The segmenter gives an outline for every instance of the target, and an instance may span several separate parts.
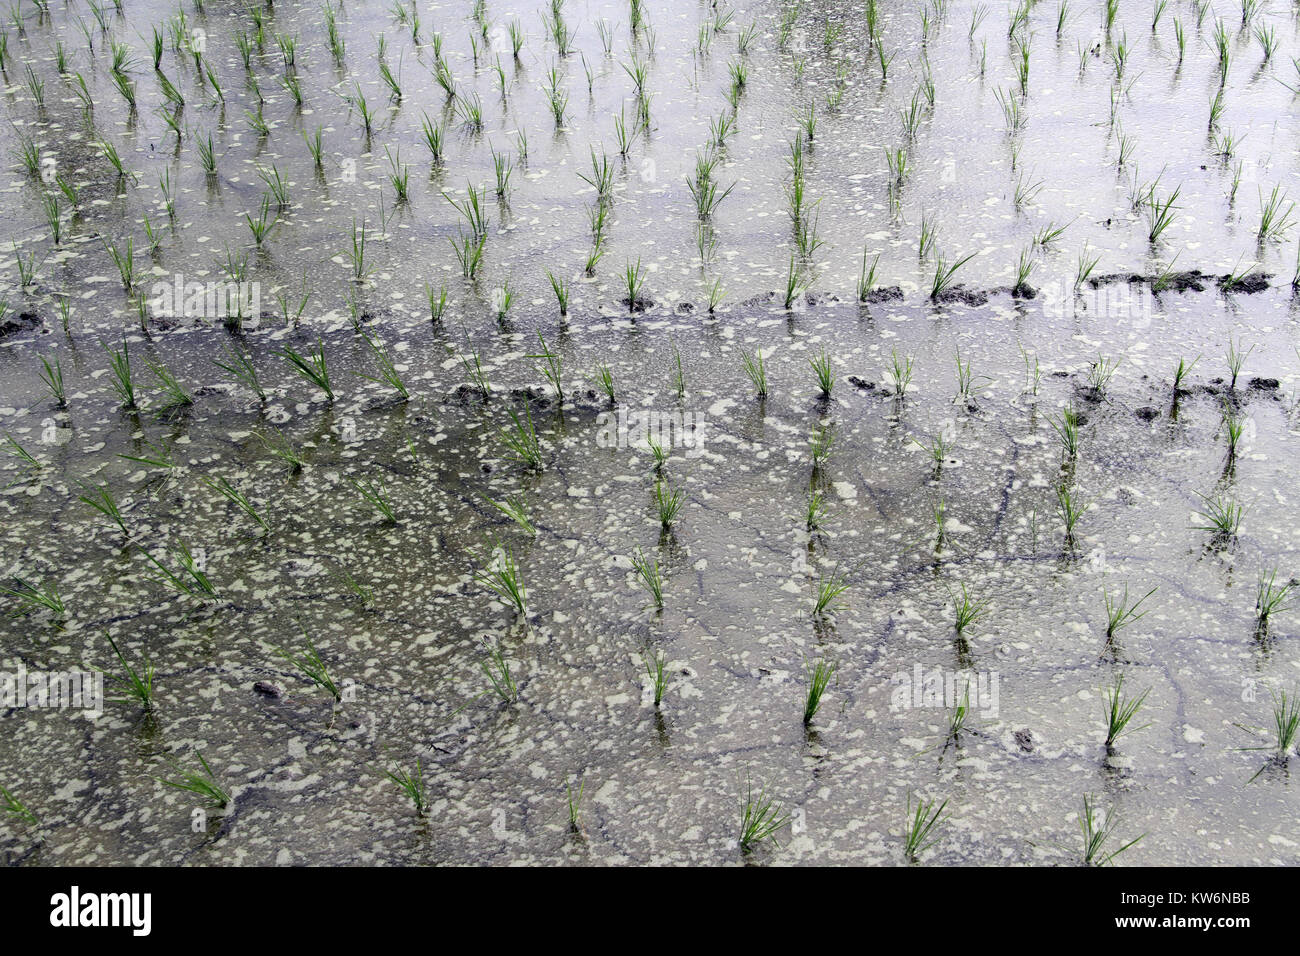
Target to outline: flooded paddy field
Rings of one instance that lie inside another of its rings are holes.
[[[1296,639],[1297,305],[1295,8],[1283,3],[694,3],[424,3],[23,3],[0,28],[4,112],[0,348],[0,562],[4,575],[0,852],[9,864],[1291,864],[1300,844],[1289,766],[1300,726]]]

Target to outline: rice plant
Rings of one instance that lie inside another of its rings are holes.
[[[1157,199],[1153,193],[1147,205],[1148,241],[1154,245],[1175,220],[1176,201],[1181,191],[1181,185],[1163,199]]]
[[[513,675],[508,661],[499,647],[487,647],[488,657],[479,666],[488,680],[490,689],[505,703],[511,703],[518,699],[518,685]]]
[[[1128,586],[1126,582],[1120,595],[1113,595],[1107,590],[1103,592],[1107,620],[1106,637],[1108,643],[1112,642],[1119,631],[1144,617],[1148,612],[1144,610],[1138,611],[1143,604],[1158,588],[1154,587],[1138,599],[1130,601]]]
[[[829,663],[822,658],[811,663],[805,660],[805,673],[808,681],[804,701],[803,722],[805,726],[810,725],[822,705],[822,699],[828,686],[838,669],[838,664]]]
[[[1115,829],[1119,824],[1118,811],[1114,806],[1107,809],[1104,815],[1099,816],[1093,798],[1086,794],[1083,799],[1083,811],[1078,818],[1083,841],[1082,861],[1085,866],[1103,866],[1112,864],[1115,858],[1139,842],[1146,834],[1141,835],[1113,850],[1108,849],[1113,843]]]
[[[1256,609],[1257,619],[1257,630],[1261,633],[1267,632],[1272,615],[1290,609],[1293,596],[1293,592],[1300,584],[1294,578],[1280,585],[1276,583],[1277,569],[1271,569],[1266,577],[1261,573],[1257,583]]]
[[[745,794],[741,802],[741,815],[738,842],[741,853],[748,855],[765,841],[770,840],[779,847],[776,835],[790,822],[790,816],[784,810],[783,805],[768,795],[765,787],[761,787],[756,795],[751,784],[747,781]]]
[[[295,371],[307,381],[314,385],[326,395],[327,401],[333,402],[335,397],[324,351],[323,340],[319,335],[317,346],[314,352],[309,352],[305,355],[288,346],[281,348],[280,353]]]
[[[159,407],[160,414],[192,406],[194,401],[193,397],[170,371],[159,362],[146,357],[145,363],[155,377],[156,383],[155,387],[161,396]]]
[[[951,290],[956,272],[965,264],[974,258],[974,254],[970,254],[951,263],[946,260],[942,253],[935,253],[935,271],[931,283],[930,297],[931,301],[937,301]]]
[[[15,599],[18,603],[10,613],[10,617],[24,617],[36,612],[48,611],[52,622],[57,625],[65,621],[67,617],[66,606],[55,582],[39,583],[14,574],[14,585],[0,585],[0,592]]]
[[[203,483],[229,501],[233,503],[260,527],[265,532],[270,533],[272,529],[269,523],[253,505],[245,495],[237,489],[225,477],[219,477],[214,481],[205,477],[200,477]]]
[[[958,636],[962,637],[968,627],[987,615],[989,600],[976,601],[972,599],[964,582],[960,586],[960,597],[950,590],[949,594],[953,604],[955,629]]]
[[[130,533],[125,524],[124,516],[110,488],[106,485],[92,487],[82,482],[81,487],[84,493],[78,496],[78,499],[111,521],[126,537],[130,538]]]
[[[44,356],[40,356],[42,369],[39,374],[41,379],[45,384],[58,407],[63,408],[67,407],[67,394],[60,360],[56,357],[52,362]]]
[[[1280,241],[1292,227],[1295,222],[1293,215],[1295,207],[1295,202],[1286,202],[1286,192],[1275,184],[1267,200],[1263,196],[1261,188],[1259,192],[1261,211],[1257,237],[1260,242],[1271,241]]]
[[[890,363],[886,370],[886,376],[890,383],[896,397],[901,400],[905,397],[913,376],[913,358],[909,356],[900,357],[895,349],[891,349],[891,358]]]
[[[39,820],[36,814],[24,804],[9,790],[0,784],[0,808],[10,815],[32,826],[39,826]]]
[[[526,506],[521,496],[508,496],[504,502],[489,498],[488,500],[497,510],[520,526],[531,537],[536,537],[538,532],[528,516]]]
[[[810,359],[810,364],[816,375],[822,398],[829,400],[836,378],[830,358],[824,350],[821,356]]]
[[[421,759],[417,759],[414,774],[403,768],[384,770],[385,776],[396,785],[411,800],[417,816],[424,816],[429,805],[426,785],[423,776]]]
[[[912,794],[908,794],[906,823],[904,833],[904,855],[911,862],[917,862],[921,854],[938,842],[940,838],[936,832],[945,819],[944,811],[948,803],[947,799],[936,805],[935,798],[925,802],[918,797],[914,809]]]
[[[529,468],[538,471],[542,470],[544,462],[540,443],[533,424],[530,407],[525,405],[525,416],[522,420],[513,409],[508,410],[513,423],[513,428],[503,428],[498,431],[500,439],[512,453],[512,457]]]
[[[1194,514],[1203,523],[1194,525],[1192,529],[1211,532],[1211,546],[1217,549],[1227,548],[1236,539],[1245,510],[1244,506],[1225,494],[1218,494],[1213,497],[1200,495],[1205,509]]]
[[[657,558],[647,558],[639,546],[630,557],[635,576],[635,581],[648,592],[654,605],[657,610],[663,610],[663,591],[664,577]]]
[[[685,492],[680,489],[671,489],[665,480],[657,480],[654,486],[653,497],[661,527],[666,531],[670,530],[685,502]]]
[[[827,574],[820,576],[816,586],[816,594],[812,613],[814,617],[825,617],[836,609],[841,603],[841,596],[849,589],[848,572],[837,568]]]
[[[626,301],[629,313],[635,312],[641,303],[641,292],[645,279],[645,275],[639,256],[634,266],[630,260],[626,263],[624,271],[624,287],[627,293]]]
[[[147,655],[142,656],[142,667],[139,671],[129,663],[113,638],[106,631],[105,636],[119,661],[123,671],[122,675],[105,674],[108,679],[122,685],[124,697],[118,698],[116,702],[126,703],[133,702],[138,704],[143,711],[150,714],[153,710],[155,667]]]
[[[1228,349],[1226,355],[1226,363],[1230,372],[1229,391],[1235,391],[1239,375],[1246,360],[1254,350],[1254,344],[1243,352],[1239,341],[1234,342],[1230,336]]]
[[[1074,539],[1074,529],[1078,521],[1087,510],[1088,504],[1076,498],[1068,486],[1064,484],[1057,484],[1056,492],[1058,511],[1063,523],[1065,531],[1065,537],[1067,544],[1072,543]]]
[[[1105,746],[1109,748],[1124,735],[1134,732],[1150,725],[1146,724],[1136,727],[1128,726],[1141,708],[1150,690],[1149,688],[1135,698],[1130,698],[1123,694],[1123,674],[1117,676],[1113,685],[1105,690],[1103,696],[1103,716],[1107,731]]]
[[[766,368],[762,350],[760,349],[752,353],[742,351],[742,363],[745,373],[754,386],[758,399],[765,399],[769,394]]]
[[[1179,395],[1186,392],[1185,384],[1192,370],[1202,357],[1198,355],[1189,364],[1181,356],[1175,369],[1172,389],[1175,402]]]
[[[643,656],[644,667],[653,693],[653,703],[656,709],[660,707],[668,686],[667,658],[664,652],[660,650],[651,654],[648,650]]]
[[[178,541],[173,549],[173,555],[179,566],[179,571],[174,571],[148,551],[142,548],[141,553],[153,566],[150,570],[154,577],[167,587],[179,594],[203,601],[216,599],[217,593],[215,587],[208,576],[202,562],[194,556],[186,544]]]
[[[175,789],[193,794],[205,800],[217,808],[225,808],[232,798],[222,787],[215,777],[209,764],[200,752],[195,752],[201,766],[201,771],[183,767],[174,757],[168,755],[167,760],[177,778],[154,777],[158,782]]]
[[[494,548],[490,559],[485,569],[474,572],[474,579],[497,594],[521,616],[527,614],[527,593],[513,551],[509,548],[498,543]]]
[[[124,338],[120,350],[111,349],[101,341],[101,346],[109,356],[110,370],[110,384],[118,396],[120,407],[131,412],[137,408],[135,386],[127,343]]]
[[[1288,762],[1300,731],[1300,696],[1294,689],[1289,693],[1285,690],[1277,691],[1269,690],[1273,700],[1273,733],[1274,743],[1258,747],[1240,748],[1249,751],[1270,750],[1274,752],[1272,760],[1261,767],[1251,779],[1251,782],[1272,765],[1284,765]],[[1262,734],[1262,728],[1244,728]]]

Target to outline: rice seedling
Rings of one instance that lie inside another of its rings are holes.
[[[664,605],[663,598],[663,590],[664,578],[658,559],[653,557],[647,558],[639,546],[630,557],[631,564],[635,573],[635,582],[645,589],[650,596],[654,607],[661,611]]]
[[[1140,709],[1149,693],[1150,687],[1135,698],[1124,696],[1123,689],[1124,678],[1122,674],[1117,676],[1114,684],[1103,692],[1103,716],[1107,731],[1105,746],[1110,749],[1122,736],[1150,726],[1148,723],[1134,728],[1129,725]]]
[[[1019,297],[1031,297],[1033,290],[1028,281],[1036,264],[1034,257],[1033,247],[1030,246],[1021,251],[1017,266],[1016,281],[1012,288],[1012,295]]]
[[[305,355],[288,346],[281,347],[280,353],[295,371],[307,381],[326,394],[327,401],[333,402],[335,397],[324,351],[323,339],[318,336],[318,343],[314,352],[309,352]]]
[[[256,370],[250,358],[239,350],[223,344],[223,351],[226,356],[225,360],[213,360],[213,364],[230,374],[236,384],[241,385],[254,393],[260,402],[265,402],[267,395],[259,380]]]
[[[397,395],[399,402],[409,401],[410,393],[396,365],[392,360],[385,346],[375,338],[363,333],[363,337],[373,356],[379,369],[378,374],[373,376],[362,373],[356,373],[359,377],[391,388]]]
[[[1265,578],[1262,572],[1257,582],[1256,611],[1257,615],[1257,631],[1263,633],[1267,632],[1272,615],[1289,609],[1293,598],[1293,592],[1300,584],[1296,580],[1292,579],[1279,586],[1276,582],[1277,571],[1274,567]]]
[[[838,669],[838,664],[829,663],[822,658],[811,663],[805,660],[805,672],[808,682],[804,698],[803,722],[805,726],[810,725],[823,704],[822,699],[828,686]]]
[[[141,553],[153,566],[150,570],[154,577],[167,587],[182,595],[202,600],[216,599],[217,593],[202,564],[183,542],[177,541],[172,553],[179,564],[179,572],[174,571],[165,565],[148,551],[142,548]]]
[[[824,351],[820,356],[810,359],[810,364],[815,373],[820,390],[821,397],[825,399],[830,398],[836,377],[829,355]]]
[[[885,372],[886,376],[896,397],[900,400],[904,399],[913,377],[913,356],[907,356],[900,357],[895,349],[891,349],[891,361]]]
[[[797,299],[806,292],[814,280],[812,276],[805,272],[803,263],[796,263],[795,256],[791,254],[788,270],[783,301],[786,311],[793,309]]]
[[[540,331],[538,331],[538,335],[541,352],[527,355],[526,357],[536,359],[542,359],[544,363],[539,369],[547,380],[556,391],[557,401],[563,406],[564,398],[562,371],[562,358],[560,354],[551,350],[547,345]]]
[[[828,462],[837,440],[837,432],[834,422],[825,421],[818,424],[812,433],[810,444],[810,454],[814,471],[818,471]]]
[[[521,527],[530,537],[536,537],[538,531],[529,518],[524,500],[521,496],[511,495],[503,501],[487,498],[488,502],[501,513]]]
[[[40,470],[41,462],[29,452],[10,434],[6,432],[4,444],[5,451],[22,462],[33,471]]]
[[[768,385],[766,367],[761,348],[753,353],[742,351],[742,363],[745,373],[754,385],[758,399],[765,399],[768,394]]]
[[[343,696],[342,689],[333,678],[309,635],[304,630],[303,635],[306,646],[305,650],[296,654],[279,647],[275,648],[277,655],[298,671],[314,685],[329,694],[335,702],[342,702]]]
[[[1273,700],[1273,743],[1269,745],[1241,749],[1248,751],[1269,750],[1273,751],[1273,759],[1260,768],[1252,778],[1251,782],[1272,765],[1284,765],[1288,762],[1300,731],[1300,696],[1294,689],[1288,694],[1287,690],[1275,691],[1269,690]],[[1262,728],[1243,728],[1262,734]]]
[[[224,477],[219,476],[215,481],[204,477],[199,478],[203,483],[229,501],[233,503],[246,515],[261,527],[264,532],[268,533],[272,531],[270,524],[252,504],[246,496],[236,488]]]
[[[0,807],[8,814],[32,826],[39,826],[39,820],[36,814],[24,804],[9,790],[0,784]]]
[[[526,614],[527,607],[526,592],[513,551],[497,542],[489,562],[483,570],[474,572],[474,579],[497,594],[521,616]]]
[[[1058,511],[1063,523],[1065,531],[1065,537],[1067,544],[1072,543],[1074,539],[1074,529],[1078,521],[1087,510],[1088,504],[1076,498],[1068,486],[1059,483],[1056,488]]]
[[[145,363],[156,379],[156,389],[161,395],[159,410],[159,414],[163,414],[193,405],[193,397],[180,383],[172,373],[159,362],[146,357]]]
[[[1064,457],[1068,463],[1077,460],[1080,445],[1079,438],[1079,431],[1080,417],[1077,411],[1070,407],[1065,407],[1059,417],[1049,417],[1048,421],[1055,431],[1061,444]]]
[[[935,270],[931,284],[930,297],[931,301],[938,301],[951,290],[956,272],[965,264],[975,257],[973,253],[949,263],[941,253],[936,252],[935,259]]]
[[[810,493],[806,503],[803,517],[806,529],[811,532],[819,529],[824,525],[827,515],[827,509],[825,503],[825,492],[820,489],[814,489]]]
[[[540,444],[532,420],[530,407],[525,406],[525,416],[522,420],[513,410],[508,410],[513,422],[513,428],[502,428],[499,432],[500,439],[511,452],[513,458],[533,470],[540,471],[543,467],[543,458]],[[485,379],[481,385],[486,386]]]
[[[686,497],[684,491],[680,489],[671,489],[666,481],[657,480],[654,486],[653,495],[657,514],[661,526],[665,532],[669,531],[676,520],[685,502]]]
[[[66,608],[56,582],[39,583],[17,575],[13,575],[14,585],[0,585],[0,592],[16,600],[18,604],[10,613],[10,617],[23,617],[41,611],[49,612],[52,623],[59,625],[67,619]]]
[[[938,842],[940,838],[937,831],[946,818],[944,811],[948,803],[947,799],[936,805],[935,798],[925,802],[918,797],[913,810],[912,793],[908,794],[906,823],[904,833],[904,855],[912,863],[917,862],[921,854]]]
[[[39,377],[46,386],[58,407],[63,408],[67,406],[67,396],[61,363],[57,357],[51,362],[49,358],[41,355],[40,359],[42,367]]]
[[[1153,192],[1147,206],[1148,240],[1152,244],[1156,243],[1175,220],[1176,201],[1181,191],[1181,186],[1177,186],[1165,199],[1157,199]]]
[[[139,671],[127,661],[123,653],[110,634],[105,631],[105,636],[119,661],[123,671],[121,675],[106,673],[106,678],[122,686],[125,697],[115,699],[120,703],[136,702],[145,713],[153,712],[155,667],[147,655],[142,655],[142,667]]]
[[[1115,858],[1138,843],[1146,834],[1141,835],[1113,850],[1108,850],[1114,837],[1114,832],[1119,823],[1118,810],[1113,806],[1107,809],[1104,815],[1099,815],[1093,799],[1089,794],[1083,797],[1083,810],[1079,817],[1079,823],[1083,841],[1082,861],[1085,866],[1104,866],[1112,864]]]
[[[137,406],[135,386],[127,341],[123,338],[121,350],[111,349],[101,341],[101,346],[109,357],[110,371],[110,384],[118,397],[121,408],[132,412]]]
[[[1107,623],[1106,635],[1107,643],[1111,643],[1120,630],[1136,622],[1147,614],[1147,610],[1139,610],[1143,604],[1158,588],[1154,587],[1138,599],[1130,601],[1127,582],[1119,595],[1113,595],[1107,590],[1103,592]]]
[[[195,753],[201,766],[201,771],[185,768],[171,755],[166,758],[173,771],[177,775],[176,779],[154,776],[157,781],[169,787],[198,796],[219,809],[224,808],[229,804],[231,797],[218,782],[208,763],[201,753],[196,750]]]
[[[1202,357],[1198,355],[1189,363],[1181,356],[1175,368],[1172,389],[1174,401],[1178,399],[1179,395],[1186,392],[1185,384],[1192,370]]]
[[[790,821],[790,816],[784,810],[783,805],[768,795],[765,787],[761,787],[756,795],[751,784],[747,781],[745,794],[741,802],[741,815],[738,842],[742,854],[750,854],[765,841],[770,840],[779,847],[776,836]]]
[[[988,600],[977,601],[972,599],[965,583],[961,583],[960,588],[960,598],[955,592],[949,591],[949,595],[953,605],[955,630],[959,637],[964,636],[965,629],[988,614]]]
[[[208,177],[214,176],[218,173],[219,160],[210,131],[205,138],[195,137],[195,143],[201,166]]]
[[[625,265],[624,274],[624,287],[627,292],[626,300],[629,312],[635,312],[641,303],[641,292],[645,279],[645,274],[639,256],[634,266],[629,260]]]
[[[78,500],[82,501],[116,525],[123,535],[129,538],[131,534],[126,527],[123,514],[110,488],[106,485],[92,487],[82,482],[80,486],[84,493],[78,496]]]
[[[1225,359],[1230,374],[1229,391],[1235,391],[1240,372],[1246,360],[1254,350],[1254,345],[1242,352],[1240,340],[1235,341],[1229,336],[1229,344]]]
[[[1280,241],[1292,227],[1295,221],[1293,217],[1295,202],[1286,202],[1286,192],[1275,184],[1267,200],[1263,197],[1261,188],[1259,195],[1261,208],[1260,221],[1257,235],[1259,242],[1272,241]]]
[[[490,690],[496,694],[504,703],[511,703],[518,699],[518,687],[510,668],[509,663],[499,647],[487,647],[488,658],[480,663],[480,667],[489,682]]]
[[[841,597],[848,589],[850,585],[847,579],[847,572],[837,568],[828,574],[822,574],[817,582],[813,613],[813,617],[824,617],[831,613],[842,603]]]
[[[581,833],[580,817],[581,813],[581,803],[585,787],[585,781],[581,781],[576,793],[572,787],[571,783],[566,783],[566,789],[568,808],[569,831],[573,833]]]
[[[398,520],[396,510],[388,497],[385,487],[377,480],[370,480],[362,478],[355,478],[348,476],[346,480],[364,501],[373,507],[379,514],[384,522],[388,524],[396,524]]]
[[[867,265],[867,252],[864,247],[862,265],[857,283],[857,298],[860,303],[868,302],[876,284],[876,275],[880,257],[878,252],[873,260],[869,269]]]
[[[428,809],[429,804],[426,785],[423,776],[421,759],[417,759],[414,774],[403,768],[384,769],[385,776],[396,785],[411,801],[418,817],[424,816]]]
[[[1202,524],[1194,525],[1192,529],[1211,532],[1211,546],[1217,549],[1224,549],[1235,541],[1245,510],[1244,506],[1225,494],[1220,494],[1213,497],[1200,496],[1204,504],[1204,511],[1195,512],[1195,516],[1201,520]]]

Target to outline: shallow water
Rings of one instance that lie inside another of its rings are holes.
[[[896,57],[883,84],[858,5],[804,6],[783,43],[777,6],[741,3],[705,54],[696,50],[708,5],[668,3],[632,38],[626,4],[565,4],[575,50],[560,59],[536,10],[489,4],[486,47],[513,15],[528,34],[517,64],[503,41],[504,103],[467,4],[420,5],[420,42],[386,9],[340,11],[346,56],[334,63],[318,6],[277,4],[254,64],[269,136],[249,126],[255,103],[235,40],[248,15],[211,2],[185,16],[202,34],[226,104],[168,47],[162,67],[186,97],[180,148],[157,112],[162,100],[144,37],[176,11],[144,4],[107,17],[108,32],[134,48],[135,115],[111,84],[111,51],[88,12],[94,55],[68,8],[10,26],[5,156],[29,136],[81,195],[56,248],[39,205],[42,188],[14,159],[3,217],[37,279],[23,291],[9,253],[9,313],[41,320],[0,339],[0,426],[41,462],[4,461],[0,557],[9,573],[57,585],[68,611],[62,626],[45,610],[4,623],[8,670],[120,669],[104,636],[157,667],[155,713],[114,701],[94,720],[57,708],[6,709],[0,781],[40,817],[39,826],[8,820],[0,844],[11,863],[900,862],[909,794],[949,801],[941,841],[922,857],[933,864],[1075,863],[1083,794],[1118,812],[1119,843],[1146,834],[1118,863],[1293,863],[1299,837],[1285,764],[1271,759],[1272,698],[1296,679],[1292,615],[1256,628],[1258,576],[1291,579],[1296,367],[1291,235],[1258,244],[1259,193],[1294,182],[1293,17],[1279,6],[1254,15],[1280,42],[1267,67],[1237,8],[1171,5],[1152,36],[1149,9],[1122,9],[1110,40],[1132,37],[1117,125],[1108,124],[1115,67],[1075,49],[1104,39],[1102,4],[1081,4],[1057,41],[1055,8],[1034,8],[1026,129],[1010,141],[993,90],[1016,85],[1005,8],[994,7],[969,40],[972,5],[952,3],[924,43],[937,93],[910,146],[912,170],[892,205],[883,148],[905,141],[900,118],[924,74],[919,6],[881,4],[884,44]],[[140,320],[100,236],[121,246],[133,236],[140,288],[222,280],[219,261],[246,254],[262,312],[235,329],[215,316]],[[715,213],[716,255],[701,264],[687,178],[725,101],[739,28],[760,25],[718,181],[737,184]],[[805,165],[821,238],[809,293],[783,304],[793,245],[784,189],[798,114],[815,98],[819,117]],[[483,269],[467,280],[448,245],[465,224],[440,192],[493,183],[492,148],[515,161],[507,203],[491,197]],[[660,527],[650,449],[609,425],[620,409],[699,421],[690,446],[673,441],[659,479],[686,496],[671,532]],[[591,147],[604,145],[616,170],[605,256],[588,279]],[[1205,121],[1218,77],[1211,35],[1217,13],[1235,38],[1220,127],[1242,137],[1234,159],[1213,156]],[[739,799],[750,785],[779,801],[792,823],[752,855],[738,849]],[[900,693],[918,667],[973,689],[966,731],[948,740],[948,707]],[[223,812],[159,783],[169,753],[191,768],[201,753],[234,800]],[[1171,265],[1217,277],[1256,263],[1266,289],[1151,292],[1150,278]],[[653,127],[618,158],[612,115],[634,111],[631,46],[647,64]],[[518,559],[529,608],[520,618],[476,579],[500,543]],[[1127,196],[1135,173],[1164,195],[1181,186],[1174,223],[1156,244]],[[485,129],[471,133],[431,78],[434,29],[462,93],[480,95]],[[150,554],[174,571],[180,543],[200,558],[216,599],[178,595],[151,573]],[[1122,675],[1128,696],[1149,692],[1128,736],[1104,747],[1103,691]],[[290,203],[259,252],[248,233],[273,163],[288,183]],[[140,410],[120,409],[102,345],[125,337],[140,386]],[[513,412],[533,418],[544,454],[540,472],[513,461],[499,436]],[[935,253],[918,254],[921,217],[937,223],[937,244],[968,295],[930,302]],[[308,635],[344,691],[338,705],[277,655],[305,648]],[[335,400],[298,378],[279,350],[319,344],[326,353]],[[1204,496],[1225,495],[1247,509],[1233,542],[1197,529]],[[814,722],[802,722],[806,661],[839,665]],[[94,136],[52,53],[60,38],[94,95]],[[431,806],[423,819],[384,773],[420,760]],[[664,569],[664,608],[650,609],[629,560],[639,547]],[[169,370],[195,397],[190,407],[164,412],[145,357]],[[268,397],[263,402],[216,366],[226,346],[250,357]],[[283,88],[275,33],[297,35],[302,111]],[[1107,642],[1105,597],[1127,589],[1146,613]],[[1066,465],[1051,420],[1069,405],[1084,417],[1077,463]],[[79,500],[83,481],[113,489],[130,538]],[[488,690],[488,648],[500,648],[519,687],[512,703]],[[362,330],[384,346],[411,394],[405,403],[383,384]],[[817,582],[841,573],[850,586],[832,615],[813,615]],[[541,88],[555,63],[571,96],[558,132]],[[59,410],[40,381],[39,355],[61,362],[69,403]],[[643,659],[662,650],[671,670],[666,699],[654,707]],[[421,140],[421,113],[446,124],[446,157],[435,167]],[[963,585],[987,612],[958,637],[952,604]],[[1088,509],[1065,536],[1054,487],[1064,481]],[[539,533],[532,538],[491,506],[520,494]],[[562,361],[562,403],[539,369],[537,334]],[[225,478],[259,509],[269,533],[205,482]],[[378,482],[398,519],[387,523],[348,481]],[[110,139],[139,180],[118,180],[90,142]],[[823,422],[838,436],[827,463],[812,467],[808,437]],[[390,104],[375,61],[379,33],[404,95]],[[395,203],[386,147],[410,167],[410,200]],[[864,247],[887,293],[855,301]],[[763,352],[771,395],[758,401],[741,358]],[[370,138],[342,98],[359,86],[377,115]],[[821,399],[810,361],[825,352],[838,375],[830,400]],[[644,309],[629,314],[623,270],[641,260]],[[346,252],[364,221],[368,275],[357,284]],[[221,157],[216,176],[204,175],[194,143],[211,131]],[[306,463],[295,474],[260,439],[279,433]],[[1010,143],[1038,194],[1017,209]],[[477,352],[491,386],[486,400],[471,387],[462,359]],[[978,379],[978,398],[957,402],[957,352]],[[560,317],[545,269],[571,282],[569,315]],[[447,315],[431,323],[424,285],[448,287]],[[311,296],[297,321],[285,321],[275,294],[296,299],[304,283]],[[1088,383],[1098,357],[1120,360],[1102,395]],[[300,133],[321,126],[326,148],[319,175]],[[915,363],[902,397],[886,372],[895,356]],[[1249,352],[1234,390],[1223,355],[1230,343]],[[570,829],[566,785],[582,783],[581,830]],[[1075,295],[1076,257],[1086,248],[1101,261]],[[804,503],[820,489],[828,518],[810,533]],[[1010,291],[1025,246],[1036,264],[1026,290]],[[1173,395],[1172,369],[1200,354],[1182,396]],[[1229,455],[1224,410],[1244,423],[1236,455]],[[922,445],[938,434],[952,444],[938,469]],[[43,111],[26,82],[24,61],[45,81]],[[158,178],[170,174],[176,217],[169,225]],[[1069,227],[1044,249],[1030,243],[1048,223]],[[606,364],[617,392],[612,409],[594,376]],[[613,23],[613,56],[605,58],[596,21]],[[517,295],[502,321],[497,292],[507,280]],[[1136,144],[1117,170],[1118,129]],[[1244,163],[1235,203],[1227,201],[1235,160]],[[172,468],[133,462],[163,448]],[[846,28],[826,50],[824,19]],[[839,110],[824,104],[845,69]],[[1173,18],[1187,29],[1179,67]],[[162,239],[145,251],[145,216]],[[56,297],[73,302],[66,334]],[[708,311],[715,279],[727,298]]]

